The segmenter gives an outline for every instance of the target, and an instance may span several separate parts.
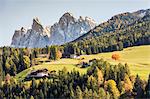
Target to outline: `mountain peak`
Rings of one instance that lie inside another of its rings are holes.
[[[64,13],[62,17],[73,17],[73,14],[71,12],[68,12]]]
[[[26,29],[23,27],[21,27],[21,32],[26,32]]]
[[[64,13],[66,14],[62,14],[64,15],[60,18],[59,23],[60,24],[63,26],[69,25],[67,24],[70,23],[77,21],[76,20],[72,13],[68,12]]]
[[[33,20],[32,29],[36,31],[37,32],[42,32],[43,30],[43,26],[42,26],[40,21],[38,17],[37,17],[33,18]]]
[[[33,18],[33,24],[35,22],[39,24],[41,24],[41,23],[38,17],[34,17],[36,18]]]

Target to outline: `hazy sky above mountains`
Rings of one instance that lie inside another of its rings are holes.
[[[130,12],[137,11],[137,10],[150,8],[150,0],[0,0],[0,46],[9,45],[10,45],[13,34],[16,29],[20,29],[22,26],[26,28],[30,28],[32,24],[32,19],[37,16],[40,20],[41,22],[44,26],[48,25],[52,25],[56,22],[58,22],[60,17],[66,12],[71,12],[77,19],[80,15],[81,16],[85,17],[86,16],[93,18],[98,24],[108,20],[110,18],[114,15],[117,14],[125,12]]]

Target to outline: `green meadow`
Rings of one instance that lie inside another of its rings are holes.
[[[16,75],[17,80],[18,79],[22,79],[28,75],[32,70],[38,70],[36,69],[46,68],[50,71],[54,70],[57,71],[61,70],[65,67],[66,67],[68,71],[72,71],[73,69],[78,70],[81,74],[86,73],[87,69],[88,68],[80,68],[76,66],[78,64],[84,61],[84,62],[88,62],[90,60],[95,58],[96,59],[100,59],[102,58],[112,64],[116,64],[120,63],[124,64],[127,63],[129,65],[131,72],[132,75],[136,75],[136,74],[140,75],[142,79],[146,79],[147,81],[147,78],[150,73],[150,45],[146,45],[148,46],[138,46],[126,48],[122,51],[116,51],[112,52],[104,53],[89,55],[81,55],[80,58],[82,59],[77,59],[63,58],[59,60],[50,62],[44,62],[40,65],[33,66],[23,71]],[[115,53],[115,54],[119,54],[120,57],[119,60],[114,60],[110,57]],[[38,60],[45,60],[47,59],[42,59],[38,58]]]

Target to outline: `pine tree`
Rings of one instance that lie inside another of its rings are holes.
[[[106,99],[106,93],[104,89],[103,88],[99,88],[98,93],[99,98],[102,99]]]
[[[148,82],[145,88],[146,94],[146,98],[150,98],[150,73],[149,75]]]
[[[34,99],[33,95],[32,97],[31,95],[30,99]]]
[[[42,86],[43,86],[42,89],[43,89],[43,93],[46,99],[47,94],[47,90],[48,86],[47,88],[47,83],[45,79],[44,80]]]
[[[89,89],[88,93],[89,99],[91,99],[93,97],[93,93],[92,89]]]
[[[137,75],[135,79],[135,82],[133,87],[133,91],[135,94],[137,99],[138,98],[143,98],[144,92],[144,90],[142,88],[142,81],[138,75]]]
[[[94,91],[93,94],[92,98],[93,97],[95,99],[99,98],[98,97],[98,95],[96,91]]]
[[[75,97],[74,92],[72,87],[70,90],[70,99],[74,99]]]
[[[40,94],[39,95],[40,99],[44,99],[44,95],[42,90],[40,90]]]
[[[51,46],[50,49],[50,54],[49,59],[56,60],[60,58],[57,56],[62,56],[57,54],[61,54],[58,52],[58,50],[57,46]]]
[[[36,50],[37,49],[34,49],[32,54],[33,56],[33,58],[37,58],[37,54],[38,54]]]
[[[84,91],[83,99],[84,98],[85,99],[89,98],[89,96],[87,86]]]
[[[34,95],[35,93],[36,87],[37,89],[37,84],[35,78],[33,78],[32,81],[30,88],[31,95]]]
[[[118,43],[119,51],[123,50],[123,43],[121,42]]]
[[[82,99],[83,97],[82,92],[79,86],[77,86],[76,89],[76,93],[77,99]]]
[[[125,66],[124,70],[125,68],[125,72],[129,77],[130,75],[130,70],[128,64],[126,62]]]
[[[1,59],[0,62],[0,87],[1,87],[3,79],[3,66],[2,68]]]
[[[23,70],[26,69],[30,67],[30,61],[29,57],[24,55],[23,58],[23,66],[24,64]]]

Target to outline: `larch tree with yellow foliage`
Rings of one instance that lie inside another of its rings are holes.
[[[120,93],[116,85],[116,82],[113,80],[108,80],[106,83],[106,88],[108,92],[112,94],[112,98],[117,99],[120,95]]]

